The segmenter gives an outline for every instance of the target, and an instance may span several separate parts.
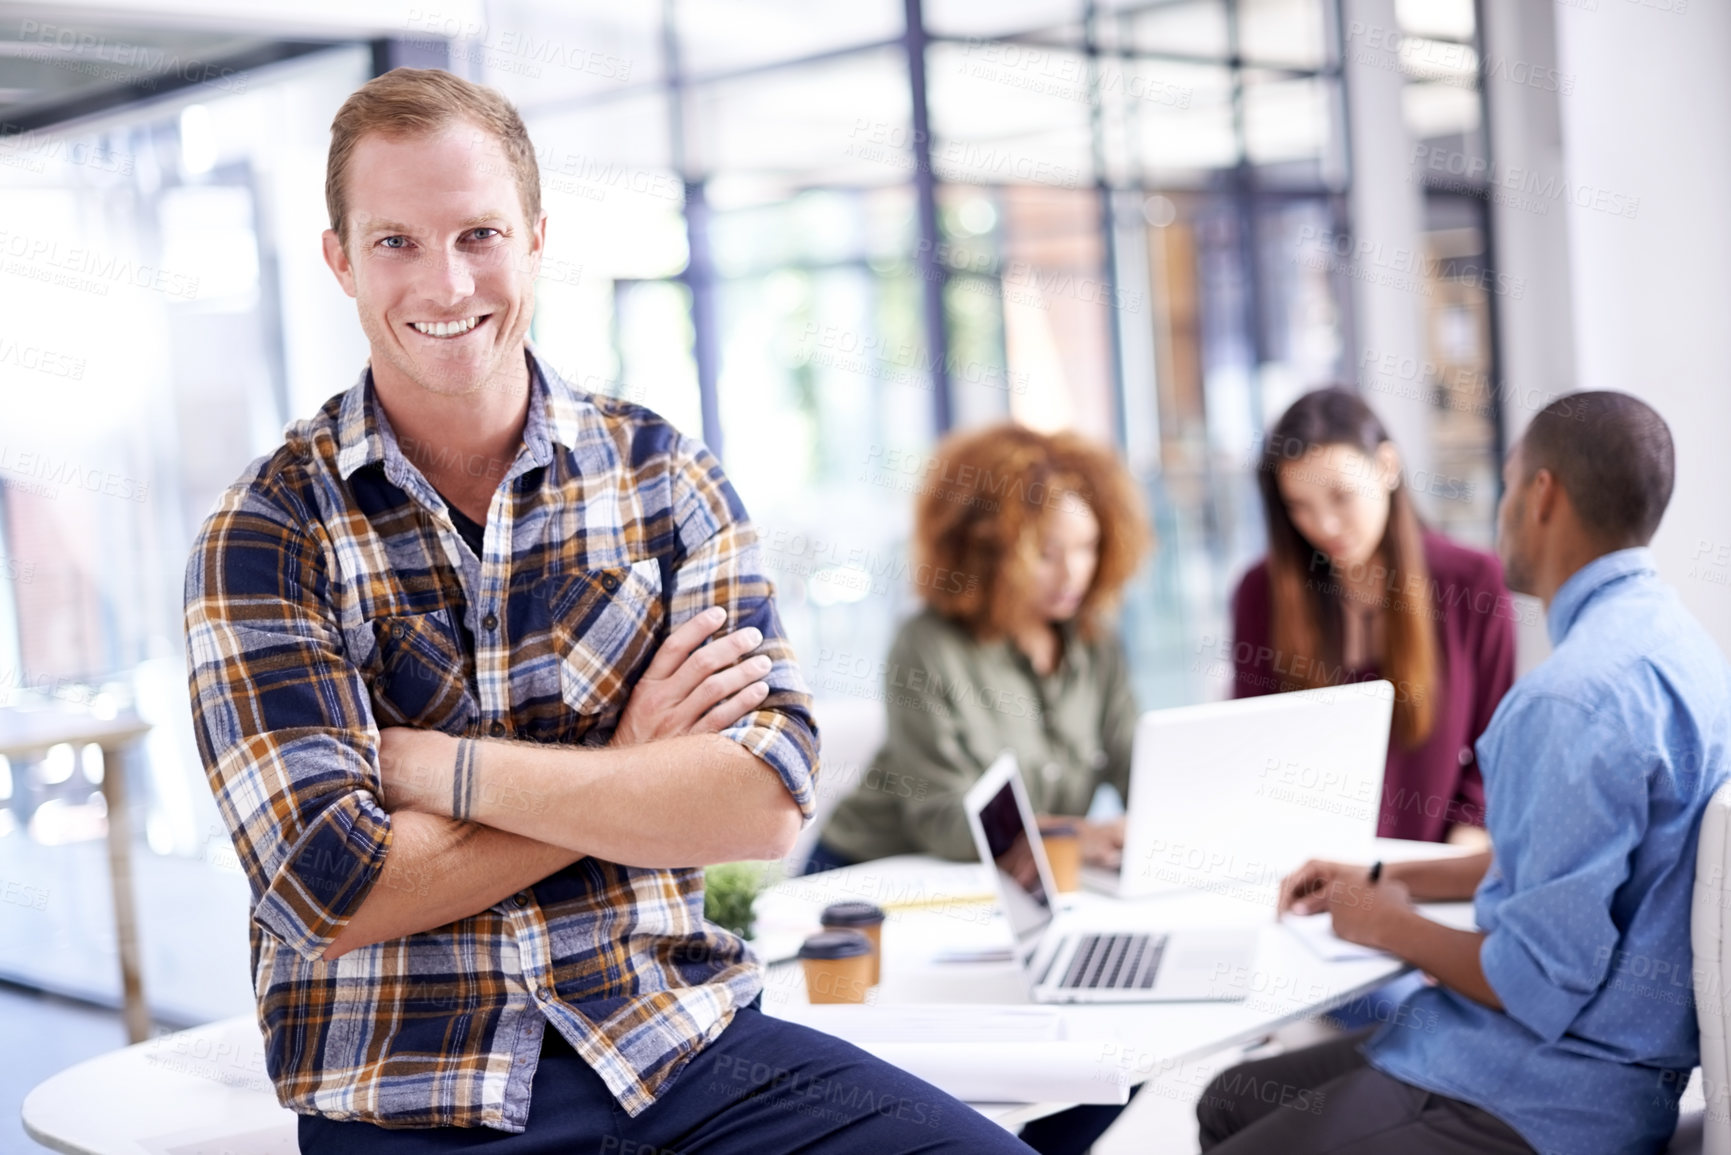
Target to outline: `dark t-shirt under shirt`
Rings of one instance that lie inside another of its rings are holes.
[[[484,525],[473,520],[466,515],[447,497],[441,493],[454,526],[464,540],[470,547],[477,558],[483,553]]]

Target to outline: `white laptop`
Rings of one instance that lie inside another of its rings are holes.
[[[1146,712],[1134,734],[1125,846],[1118,871],[1084,867],[1083,882],[1089,888],[1129,898],[1190,887],[1271,904],[1279,879],[1311,857],[1351,860],[1372,854],[1381,807],[1394,694],[1390,681],[1374,681]]]
[[[1174,929],[1159,933],[1137,925],[1118,929],[1076,926],[1071,914],[1055,911],[1052,896],[1056,893],[1043,845],[1013,754],[1002,754],[968,793],[964,804],[980,855],[991,871],[1014,938],[1013,953],[1028,982],[1030,997],[1034,1002],[1240,1001],[1247,993],[1243,985],[1233,986],[1230,978],[1251,964],[1256,942],[1255,930]]]

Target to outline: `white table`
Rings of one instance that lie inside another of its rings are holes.
[[[295,1115],[278,1105],[265,1072],[261,1037],[250,1015],[151,1040],[70,1067],[32,1090],[22,1107],[25,1128],[39,1143],[73,1155],[295,1155]],[[1119,904],[1097,896],[1075,896],[1077,911],[1103,917],[1126,905],[1155,925],[1263,926],[1257,957],[1246,978],[1251,994],[1239,1003],[1126,1005],[1064,1008],[1068,1038],[1099,1042],[1102,1064],[1126,1069],[1131,1083],[1185,1072],[1185,1063],[1264,1036],[1284,1023],[1324,1012],[1384,983],[1408,969],[1392,958],[1327,963],[1273,923],[1270,909],[1220,895],[1184,893]],[[884,982],[877,995],[881,1003],[1027,1004],[1018,972],[1008,963],[936,963],[929,958],[935,949],[1008,943],[1007,931],[986,904],[947,903],[932,908],[895,910],[884,930]],[[763,946],[774,954],[777,941],[794,943],[825,902],[852,898],[905,901],[942,894],[922,878],[980,891],[951,865],[909,857],[791,881],[762,898]],[[796,1019],[806,996],[798,963],[772,964],[762,1004],[766,1012]],[[973,1104],[1008,1129],[1073,1104]],[[1399,842],[1381,850],[1390,859],[1448,854],[1452,847]]]
[[[1065,897],[1080,925],[1221,928],[1253,927],[1260,930],[1255,958],[1243,975],[1230,977],[1248,996],[1240,1002],[1123,1004],[1062,1007],[1067,1039],[1098,1041],[1102,1066],[1115,1065],[1133,1086],[1155,1076],[1184,1078],[1203,1069],[1196,1061],[1264,1038],[1283,1025],[1324,1014],[1380,987],[1412,969],[1391,956],[1327,962],[1273,920],[1272,904],[1236,888],[1223,893],[1183,891],[1122,902],[1086,892]],[[891,904],[930,901],[932,906],[893,909],[883,931],[884,979],[874,1001],[883,1004],[922,1003],[1028,1005],[1025,984],[1015,963],[957,963],[933,961],[935,952],[1009,946],[1008,925],[986,905],[944,900],[947,894],[984,891],[984,870],[908,856],[789,881],[759,900],[764,944],[771,956],[783,953],[802,917],[815,929],[815,912],[828,902],[861,899]],[[806,1003],[802,971],[797,963],[772,964],[764,995],[764,1011],[798,1020]],[[972,1104],[1004,1125],[1011,1128],[1075,1104],[1061,1101],[1029,1104]],[[1452,856],[1460,849],[1441,844],[1378,839],[1376,854],[1388,861]],[[1470,904],[1438,904],[1428,911],[1442,921],[1470,926]],[[942,880],[922,886],[921,874]]]

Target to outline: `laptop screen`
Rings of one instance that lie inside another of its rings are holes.
[[[1041,880],[1041,872],[1034,856],[1044,851],[1036,842],[1038,835],[1027,826],[1017,799],[1013,779],[1008,779],[980,810],[979,818],[996,872],[998,889],[1016,942],[1021,945],[1046,928],[1053,916],[1050,901]]]

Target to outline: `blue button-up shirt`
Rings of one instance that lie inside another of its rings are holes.
[[[1509,1124],[1542,1153],[1657,1152],[1675,1129],[1678,1099],[1699,1054],[1691,975],[1690,911],[1700,817],[1727,772],[1731,724],[1731,669],[1713,642],[1656,574],[1649,549],[1629,549],[1601,556],[1567,579],[1547,615],[1554,654],[1509,691],[1476,747],[1487,790],[1487,822],[1495,857],[1475,897],[1476,923],[1487,934],[1480,956],[1486,978],[1506,1008],[1499,1013],[1444,987],[1425,988],[1366,1047],[1373,1066],[1405,1082],[1478,1105]]]

